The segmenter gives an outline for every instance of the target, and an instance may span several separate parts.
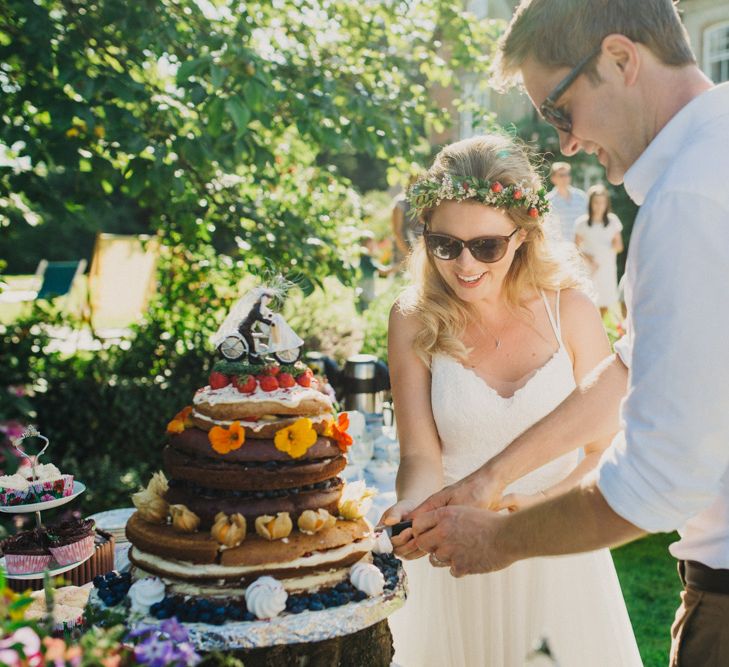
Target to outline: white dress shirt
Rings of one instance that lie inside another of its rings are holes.
[[[715,568],[729,568],[729,84],[723,84],[699,95],[670,120],[626,174],[625,187],[632,199],[641,206],[633,229],[626,272],[626,303],[629,314],[628,333],[615,349],[630,370],[628,394],[622,405],[623,430],[604,454],[598,474],[598,486],[613,511],[650,533],[678,529],[682,538],[670,547],[676,558],[698,561]]]
[[[551,205],[550,222],[554,228],[553,233],[561,240],[574,243],[575,237],[575,226],[578,218],[588,213],[588,200],[585,191],[569,185],[569,196],[565,198],[561,196],[557,188],[552,189],[546,196]]]

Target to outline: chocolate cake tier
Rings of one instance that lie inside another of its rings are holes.
[[[336,515],[343,486],[342,480],[335,477],[315,484],[286,489],[249,491],[245,490],[236,491],[213,489],[180,480],[171,479],[165,499],[170,505],[179,504],[184,505],[201,519],[201,529],[208,529],[213,525],[215,516],[220,512],[230,515],[236,513],[243,514],[251,528],[256,518],[262,515],[274,515],[280,512],[288,512],[294,522],[307,509],[327,509],[332,515]]]
[[[135,565],[145,571],[178,580],[189,580],[201,583],[214,583],[224,581],[251,581],[265,573],[282,579],[345,566],[358,561],[370,551],[373,545],[369,525],[364,521],[339,521],[332,527],[310,536],[295,530],[284,540],[269,541],[250,531],[241,546],[220,550],[220,545],[206,532],[180,534],[168,525],[150,524],[134,514],[127,523],[126,534],[135,549],[129,554]]]
[[[334,477],[346,467],[346,458],[340,454],[330,458],[314,460],[297,460],[237,463],[218,455],[216,459],[205,456],[194,456],[167,446],[162,453],[166,475],[173,479],[189,481],[207,488],[250,491],[284,489],[314,484]]]
[[[273,439],[259,439],[245,442],[242,446],[223,455],[215,451],[212,447],[206,431],[195,428],[190,428],[179,434],[170,436],[168,445],[177,451],[183,452],[191,456],[234,463],[252,463],[287,462],[292,464],[329,458],[342,454],[335,442],[328,438],[320,437],[316,441],[303,456],[294,459],[287,453],[276,448]]]

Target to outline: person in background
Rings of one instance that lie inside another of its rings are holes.
[[[375,258],[375,254],[377,251],[377,242],[373,232],[366,230],[361,234],[360,262],[359,266],[361,274],[358,308],[361,312],[367,309],[376,296],[376,275],[383,277],[388,275],[397,268],[393,266],[386,266],[378,262]]]
[[[547,198],[551,205],[551,216],[552,230],[558,239],[572,243],[574,239],[574,227],[576,219],[585,213],[587,205],[587,196],[584,191],[571,185],[571,165],[565,162],[554,162],[550,170],[550,180],[554,187],[548,194]]]
[[[411,213],[410,205],[404,191],[395,198],[391,219],[393,236],[395,244],[394,263],[399,266],[409,255],[416,241],[422,232],[417,220]],[[408,189],[417,180],[417,175],[411,175],[408,182]]]
[[[603,317],[610,308],[614,308],[619,302],[617,274],[617,255],[624,250],[621,232],[623,227],[617,216],[612,212],[609,193],[605,185],[599,184],[588,189],[588,213],[578,218],[575,227],[575,243],[585,259],[597,296],[597,304]]]

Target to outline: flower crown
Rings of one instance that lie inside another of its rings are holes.
[[[550,208],[544,188],[535,189],[522,183],[504,186],[499,182],[467,177],[455,180],[451,175],[447,174],[440,178],[434,177],[422,179],[409,188],[407,195],[409,203],[419,213],[425,209],[434,208],[445,200],[461,201],[472,199],[488,206],[507,209],[526,206],[528,215],[534,219],[546,214]]]

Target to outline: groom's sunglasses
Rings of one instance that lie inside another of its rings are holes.
[[[572,130],[572,118],[570,113],[564,109],[557,106],[559,100],[582,73],[585,67],[601,52],[602,44],[601,44],[581,60],[577,64],[557,86],[553,90],[542,103],[539,108],[539,112],[546,121],[561,131],[569,134]]]
[[[455,260],[460,256],[464,248],[468,248],[473,257],[480,262],[487,263],[493,263],[499,261],[505,256],[510,240],[519,229],[515,228],[509,236],[484,236],[465,241],[455,237],[444,234],[432,233],[426,230],[423,235],[426,248],[429,254],[441,260]]]

